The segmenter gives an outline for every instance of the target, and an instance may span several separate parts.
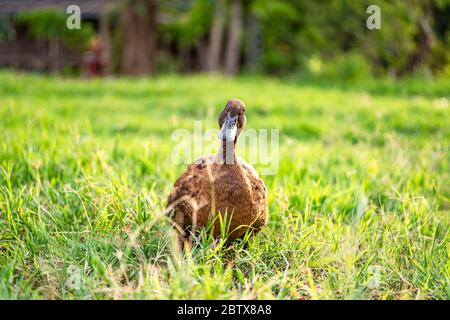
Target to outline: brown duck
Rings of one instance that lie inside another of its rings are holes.
[[[267,224],[268,218],[267,190],[265,185],[251,165],[247,163],[236,155],[236,146],[239,136],[245,128],[246,120],[244,103],[237,99],[230,99],[218,119],[220,130],[219,137],[221,141],[221,147],[216,155],[206,155],[188,166],[186,171],[178,178],[168,199],[167,207],[171,214],[176,227],[180,232],[180,241],[181,246],[187,230],[193,232],[198,228],[205,227],[212,218],[214,222],[212,233],[216,238],[221,235],[220,220],[227,231],[227,239],[232,240],[243,236],[247,230],[256,233]]]

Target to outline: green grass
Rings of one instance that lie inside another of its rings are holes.
[[[370,89],[319,85],[246,77],[234,79],[202,76],[161,76],[151,80],[116,79],[88,81],[0,72],[0,299],[42,298],[59,299],[118,299],[122,298],[183,299],[275,298],[282,299],[450,299],[449,167],[450,123],[449,95],[442,94],[446,85],[426,82],[408,89],[408,83],[370,85]],[[173,251],[175,237],[169,221],[163,214],[167,197],[176,178],[186,167],[169,161],[172,150],[171,132],[179,127],[193,130],[193,120],[203,120],[204,129],[217,126],[216,117],[229,97],[239,97],[247,103],[248,128],[280,128],[280,165],[276,175],[263,177],[269,190],[270,221],[267,229],[247,241],[226,246],[223,241],[213,242],[205,232],[196,238],[191,251],[182,256]]]

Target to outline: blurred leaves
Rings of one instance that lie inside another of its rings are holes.
[[[309,61],[314,58],[324,64],[336,63],[336,69],[343,56],[350,55],[348,60],[356,62],[355,55],[359,56],[357,60],[365,59],[363,75],[369,65],[370,73],[379,76],[388,75],[396,77],[415,73],[448,76],[450,68],[450,0],[415,0],[409,1],[369,0],[325,0],[321,1],[281,0],[276,1],[262,0],[242,0],[243,14],[243,33],[240,51],[240,70],[257,70],[264,73],[283,75],[309,72]],[[158,62],[162,71],[206,70],[201,60],[208,48],[214,17],[215,0],[169,0],[157,1],[158,19],[157,33],[159,49]],[[84,44],[93,32],[91,26],[86,24],[79,30],[68,30],[65,26],[65,14],[45,10],[20,13],[16,20],[28,26],[31,36],[45,39],[58,38],[70,45]],[[381,10],[381,30],[370,30],[366,28],[367,10],[368,5],[378,5]],[[116,9],[111,25],[114,52],[121,52],[121,44],[115,40],[122,31],[120,26],[121,7]],[[223,17],[225,22],[224,31],[228,30],[228,25],[235,22],[234,17],[230,17],[230,1],[224,1]],[[433,42],[429,47],[423,35],[423,23],[429,28]],[[226,52],[228,35],[224,34],[222,52]],[[248,26],[257,24],[253,30]],[[0,25],[0,30],[6,29]]]
[[[56,39],[61,41],[72,48],[81,50],[86,48],[90,40],[94,33],[92,26],[82,22],[82,25],[80,29],[75,29],[71,30],[66,27],[66,15],[61,12],[49,9],[47,10],[26,11],[19,14],[16,18],[17,22],[26,26],[28,35],[33,38],[48,40]]]

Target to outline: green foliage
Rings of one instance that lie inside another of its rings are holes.
[[[183,47],[191,46],[196,44],[199,38],[205,35],[209,29],[212,19],[214,2],[209,0],[198,0],[194,1],[169,1],[161,3],[160,10],[167,18],[168,22],[163,23],[158,27],[162,38],[166,41],[176,41]]]
[[[448,79],[436,82],[413,79],[394,83],[382,80],[340,88],[340,82],[323,86],[308,81],[296,83],[252,77],[162,76],[152,79],[105,79],[88,81],[0,72],[0,282],[0,298],[121,299],[125,298],[176,299],[282,298],[287,299],[450,299],[449,224],[450,121]],[[181,127],[192,130],[194,120],[202,120],[204,129],[217,127],[216,115],[229,97],[239,97],[247,103],[248,128],[280,128],[280,166],[275,176],[263,176],[269,191],[270,220],[268,228],[253,238],[227,246],[222,240],[213,241],[206,230],[197,235],[189,252],[181,257],[172,251],[175,237],[168,219],[163,215],[166,199],[176,178],[186,167],[172,162],[171,155],[175,142],[170,139],[172,131]]]
[[[263,68],[267,71],[273,73],[284,73],[291,68],[297,65],[296,61],[297,57],[294,53],[297,49],[296,45],[297,43],[295,35],[291,31],[299,27],[299,22],[302,18],[301,13],[297,11],[293,3],[285,1],[258,0],[253,2],[251,9],[261,22],[262,26],[261,32],[263,37],[264,53],[262,59]]]
[[[329,61],[323,63],[323,68],[322,72],[318,72],[315,76],[323,77],[328,80],[332,80],[332,82],[342,81],[347,83],[351,82],[360,81],[367,82],[371,77],[371,67],[361,54],[353,53],[351,54],[342,54],[335,57]]]
[[[0,18],[0,42],[5,41],[7,38],[8,33],[10,26],[10,25],[7,19]]]
[[[56,39],[61,41],[72,48],[76,48],[81,50],[86,48],[94,33],[92,26],[87,23],[82,23],[80,29],[75,29],[71,30],[67,28],[66,23],[67,16],[58,11],[49,9],[45,10],[25,11],[16,16],[16,21],[27,26],[28,30],[29,36],[36,38],[47,40]]]
[[[418,51],[420,45],[418,37],[418,19],[425,16],[434,30],[435,44],[431,53],[433,62],[428,61],[424,64],[438,73],[448,64],[448,51],[449,46],[448,37],[448,25],[437,26],[449,20],[448,11],[449,1],[391,1],[387,0],[369,1],[350,0],[300,1],[281,0],[279,1],[255,0],[251,2],[250,12],[258,17],[262,27],[263,49],[263,69],[272,73],[289,73],[293,70],[300,71],[307,69],[306,63],[312,57],[318,57],[324,60],[331,60],[355,50],[371,65],[374,72],[379,75],[392,71],[397,72],[406,66],[409,58]],[[381,13],[381,30],[369,30],[366,26],[366,20],[369,16],[366,12],[366,8],[372,4],[380,5]]]

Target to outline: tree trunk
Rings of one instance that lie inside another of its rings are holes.
[[[420,17],[417,24],[419,31],[419,48],[414,54],[410,56],[408,61],[404,67],[399,71],[399,75],[402,76],[415,70],[419,66],[425,62],[432,50],[435,40],[433,32],[426,17]]]
[[[128,0],[122,16],[123,34],[122,71],[123,74],[130,75],[144,75],[154,73],[155,69],[156,47],[156,23],[155,19],[156,11],[156,5],[154,0]]]
[[[207,46],[204,40],[205,39],[199,39],[196,46],[198,59],[199,65],[201,70],[203,71],[208,69],[207,52]]]
[[[181,48],[180,46],[180,52],[181,68],[181,72],[186,73],[190,72],[191,70],[192,61],[190,49],[186,47],[182,46]]]
[[[49,42],[48,56],[49,66],[49,70],[52,74],[60,70],[62,65],[61,61],[60,48],[61,50],[60,40],[58,39],[51,39]]]
[[[209,44],[207,61],[208,67],[208,72],[218,72],[220,68],[220,58],[221,52],[225,18],[224,17],[224,5],[223,0],[216,0],[215,5],[213,23],[209,35]]]
[[[226,54],[225,61],[225,73],[230,74],[237,74],[239,66],[240,48],[240,42],[242,30],[242,5],[241,0],[231,0],[231,6],[229,22],[228,31],[228,37]]]
[[[254,15],[250,14],[248,18],[248,23],[247,27],[248,33],[248,38],[246,50],[246,61],[247,67],[249,72],[255,72],[258,66],[261,54],[262,48],[261,34],[259,22]]]
[[[101,62],[103,66],[103,75],[108,75],[112,73],[111,49],[111,41],[108,18],[108,12],[106,8],[103,8],[100,14],[99,23],[99,28],[101,41],[102,45],[101,58]]]

